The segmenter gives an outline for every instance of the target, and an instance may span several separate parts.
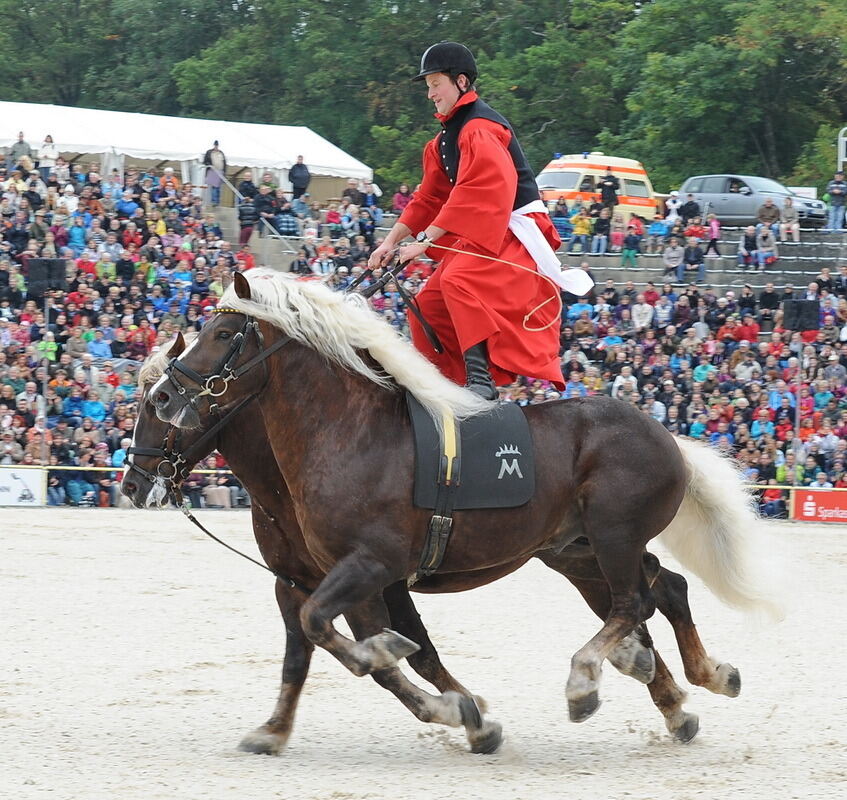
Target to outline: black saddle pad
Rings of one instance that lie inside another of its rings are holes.
[[[460,476],[455,498],[454,510],[509,508],[524,505],[532,498],[535,488],[535,469],[531,434],[523,410],[515,404],[500,403],[492,411],[457,424],[460,437]],[[437,430],[431,417],[415,398],[407,393],[407,401],[415,438],[415,472],[414,505],[421,508],[435,509],[437,483],[442,451]]]

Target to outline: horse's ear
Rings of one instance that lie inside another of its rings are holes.
[[[242,273],[238,272],[235,272],[233,279],[236,295],[241,299],[250,301],[251,297],[250,287],[249,283]]]
[[[177,357],[185,351],[186,344],[182,332],[178,332],[168,352],[168,357]]]

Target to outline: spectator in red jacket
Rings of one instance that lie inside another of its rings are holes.
[[[742,324],[735,327],[735,337],[736,341],[747,340],[754,343],[758,341],[760,327],[752,314],[748,313],[744,315]]]

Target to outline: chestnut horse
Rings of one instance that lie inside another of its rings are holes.
[[[490,405],[450,382],[364,304],[334,293],[322,284],[301,282],[269,270],[253,270],[247,278],[237,273],[216,315],[149,391],[159,419],[183,428],[197,428],[249,398],[256,397],[277,465],[291,496],[305,547],[324,577],[299,610],[305,638],[329,652],[356,675],[382,672],[417,650],[417,644],[389,628],[382,593],[389,586],[414,578],[428,523],[429,512],[412,506],[413,452],[411,428],[400,386],[413,393],[438,424],[446,411],[461,419],[486,411]],[[675,556],[725,601],[743,608],[774,607],[751,577],[752,560],[745,546],[758,521],[733,467],[707,447],[672,437],[662,426],[630,405],[600,396],[541,404],[525,409],[535,443],[536,497],[520,508],[455,512],[452,541],[439,573],[420,582],[425,591],[457,591],[482,585],[514,571],[534,555],[557,554],[579,539],[586,538],[609,589],[609,611],[599,632],[573,655],[566,691],[571,720],[586,720],[598,707],[602,663],[653,613],[656,602],[644,564],[645,545],[660,534]],[[367,619],[352,641],[334,629],[334,618],[367,605]],[[462,707],[456,701],[450,711],[444,703],[437,710],[454,724],[461,722]],[[364,488],[353,493],[349,483],[359,475]],[[421,718],[434,719],[436,712],[412,708]]]
[[[154,355],[144,365],[140,377],[142,392],[131,451],[122,485],[123,492],[139,508],[179,502],[178,487],[194,466],[215,448],[222,453],[253,498],[253,528],[261,552],[274,571],[293,576],[298,586],[315,587],[324,576],[311,565],[302,563],[303,544],[290,496],[280,475],[276,481],[268,480],[268,470],[277,469],[265,430],[258,424],[252,401],[233,409],[210,428],[179,432],[156,417],[145,389],[162,374],[167,358],[182,354],[185,344],[180,334],[168,352]],[[653,587],[658,609],[670,620],[676,632],[688,680],[717,693],[735,697],[740,689],[740,675],[730,664],[717,664],[707,656],[690,616],[685,579],[662,567],[652,555],[645,554],[645,568],[655,579]],[[275,712],[267,723],[242,740],[241,749],[270,754],[279,753],[289,737],[300,690],[306,678],[312,646],[304,637],[297,612],[308,594],[283,581],[277,584],[277,598],[288,632],[282,688]],[[609,659],[621,672],[646,682],[653,700],[664,716],[667,728],[677,740],[688,741],[698,732],[698,718],[681,708],[685,696],[656,652],[650,658],[651,641],[644,625],[633,639],[625,640]],[[419,643],[422,649],[408,657],[411,667],[441,691],[456,691],[466,696],[470,695],[444,668],[414,608],[405,583],[400,582],[382,592],[395,630]],[[573,542],[560,555],[548,551],[537,556],[572,582],[601,619],[609,610],[608,586],[589,548]]]

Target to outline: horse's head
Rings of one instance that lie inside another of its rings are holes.
[[[145,381],[138,406],[137,420],[121,487],[124,494],[139,508],[155,506],[160,507],[171,501],[178,505],[181,500],[179,489],[195,465],[218,447],[218,438],[225,426],[242,411],[252,397],[233,405],[220,418],[209,418],[207,425],[189,430],[182,430],[158,418],[150,396],[152,385],[160,376],[161,371],[156,364],[151,364],[153,374]],[[187,349],[182,335],[178,334],[167,354],[171,358],[178,357]]]
[[[170,500],[175,500],[174,490],[186,477],[194,462],[188,463],[183,456],[199,437],[201,433],[183,432],[171,425],[158,419],[149,397],[150,381],[141,387],[136,423],[121,486],[121,490],[137,508],[165,506]],[[178,356],[186,349],[182,334],[178,334],[167,355],[172,358]],[[206,454],[198,452],[195,461]]]
[[[270,348],[266,347],[259,322],[247,314],[236,310],[220,308],[191,344],[170,360],[162,376],[150,389],[149,397],[159,419],[180,428],[193,429],[206,426],[213,415],[219,416],[258,394],[267,381],[268,373],[267,355],[286,342],[279,340]],[[240,273],[235,273],[234,284],[237,297],[250,300],[250,285]]]

